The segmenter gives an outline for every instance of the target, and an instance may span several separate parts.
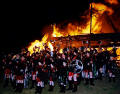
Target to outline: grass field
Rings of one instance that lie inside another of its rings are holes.
[[[95,86],[89,86],[91,85],[85,86],[83,80],[81,83],[78,87],[78,91],[74,93],[71,91],[66,91],[66,93],[64,94],[120,94],[120,79],[117,79],[115,83],[111,82],[112,83],[108,83],[108,79],[106,78],[105,77],[102,81],[98,80],[95,80]],[[18,93],[14,92],[14,91],[11,86],[10,83],[8,87],[4,88],[3,87],[3,82],[1,79],[0,84],[0,94],[35,94],[35,89],[24,89],[22,93]],[[48,92],[48,86],[47,84],[43,90],[42,94],[61,94],[63,93],[59,93],[59,87],[56,85],[53,92]]]

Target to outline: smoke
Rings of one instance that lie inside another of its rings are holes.
[[[105,0],[105,2],[111,4],[115,5],[119,4],[119,1],[117,0]]]

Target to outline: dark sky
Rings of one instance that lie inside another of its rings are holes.
[[[11,49],[25,47],[23,46],[30,44],[28,43],[36,39],[40,39],[42,34],[41,31],[43,28],[45,26],[49,24],[63,22],[61,21],[67,20],[78,19],[80,15],[81,14],[86,10],[89,8],[89,0],[79,0],[83,2],[79,2],[74,0],[70,2],[70,0],[66,3],[67,2],[60,2],[57,0],[54,2],[50,0],[49,1],[41,2],[4,2],[0,4],[2,4],[1,13],[1,21],[0,40],[0,44],[1,48],[0,50],[9,50]]]

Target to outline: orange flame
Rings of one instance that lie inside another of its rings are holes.
[[[117,47],[116,53],[117,55],[116,59],[119,60],[120,60],[120,47]],[[113,49],[113,47],[108,47],[107,49],[108,51],[112,51]]]
[[[80,26],[74,25],[71,23],[68,24],[66,29],[64,30],[62,30],[55,25],[53,25],[53,32],[52,36],[55,37],[65,37],[69,35],[72,36],[84,34],[89,34],[90,32],[90,18],[89,20],[86,24],[86,26]],[[102,26],[102,21],[99,21],[98,18],[97,19],[94,15],[92,18],[92,33],[96,34],[96,32],[99,33],[96,31],[100,31],[102,27],[101,24]]]
[[[48,46],[51,50],[52,51],[54,50],[52,44],[49,42],[49,36],[51,37],[51,36],[54,37],[65,37],[69,35],[72,36],[84,34],[89,34],[90,32],[90,15],[89,18],[87,22],[85,23],[87,24],[84,24],[80,26],[81,25],[76,25],[72,23],[69,23],[66,27],[65,29],[62,29],[55,25],[53,25],[53,31],[51,35],[50,36],[50,33],[48,37],[48,34],[45,34],[45,35],[42,39],[41,41],[37,40],[36,40],[33,42],[31,44],[28,48],[28,50],[32,53],[35,51],[33,50],[35,47],[39,47],[40,49],[38,50],[42,50],[44,49],[44,45],[42,44],[47,43]],[[93,8],[93,9],[97,11],[98,12],[94,12],[92,16],[92,29],[91,27],[92,33],[97,34],[95,33],[100,33],[102,28],[102,24],[101,15],[105,12],[107,11],[109,15],[112,15],[114,11],[112,10],[113,9],[101,3],[94,3],[90,4],[90,9],[92,4]],[[113,2],[115,4],[116,1],[117,3],[117,0],[110,0],[112,1],[106,0],[106,2]],[[59,52],[62,53],[62,49],[61,48]],[[97,18],[96,16],[97,14]]]
[[[53,47],[51,43],[49,42],[48,41],[48,34],[45,34],[41,41],[37,40],[36,40],[33,42],[31,44],[28,48],[28,52],[29,50],[31,54],[35,52],[38,52],[44,49],[45,47],[45,45],[43,44],[47,43],[48,47],[48,49],[49,47],[51,51],[53,51]]]
[[[101,3],[92,3],[93,8],[96,10],[98,10],[98,13],[102,14],[107,11],[109,14],[110,15],[114,13],[113,9],[109,7],[108,7],[105,5]],[[91,4],[90,5],[91,7]]]
[[[52,36],[55,37],[60,37],[64,36],[64,35],[57,31],[59,31],[59,28],[56,28],[56,25],[53,25],[53,32]]]
[[[117,55],[117,60],[120,60],[120,47],[119,48],[118,47],[116,51]]]
[[[43,50],[44,48],[44,43],[46,43],[48,38],[48,34],[46,34],[42,39],[41,41],[37,40],[36,40],[33,42],[31,44],[28,48],[28,52],[29,50],[31,54],[35,52],[38,52],[38,50]],[[38,49],[37,50],[37,48],[38,48]]]
[[[84,34],[89,34],[90,32],[90,18],[87,23],[85,23],[87,24],[83,26],[75,25],[74,25],[71,23],[68,24],[65,30],[62,30],[55,25],[53,25],[53,32],[52,36],[55,37],[62,37],[60,36],[65,37],[69,35],[72,36]],[[93,6],[94,10],[98,11],[95,13],[93,13],[92,20],[92,33],[97,34],[95,33],[100,33],[102,28],[102,23],[101,18],[100,18],[103,13],[107,11],[109,15],[113,14],[114,10],[113,12],[112,8],[108,7],[105,5],[101,3],[91,3],[90,6],[91,9],[91,4]],[[96,17],[97,14],[98,17]]]

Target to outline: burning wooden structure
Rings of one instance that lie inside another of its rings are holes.
[[[93,34],[89,35],[91,34],[81,35],[74,36],[60,37],[52,37],[51,40],[52,45],[56,46],[60,46],[60,48],[64,48],[70,46],[75,47],[79,47],[83,46],[87,47],[91,46],[92,47],[101,47],[99,46],[104,47],[110,47],[114,45],[115,46],[120,46],[120,33],[114,33],[116,34],[110,33],[106,34]]]
[[[73,23],[71,22],[64,26],[63,24],[58,25],[51,25],[51,28],[53,29],[48,29],[44,35],[44,36],[40,42],[40,40],[36,40],[29,45],[28,50],[32,53],[34,52],[35,48],[39,48],[39,50],[43,50],[45,47],[44,43],[45,44],[49,47],[52,52],[54,49],[54,47],[59,47],[60,50],[66,47],[71,47],[69,46],[75,47],[79,47],[83,46],[90,47],[100,47],[98,46],[105,47],[110,47],[115,46],[120,47],[120,24],[119,26],[120,18],[120,3],[116,0],[105,0],[105,3],[92,3],[91,2],[90,7],[84,15],[86,16],[83,16],[80,18],[85,20],[82,23],[82,24],[78,22],[80,24]],[[120,49],[119,50],[120,52]]]

